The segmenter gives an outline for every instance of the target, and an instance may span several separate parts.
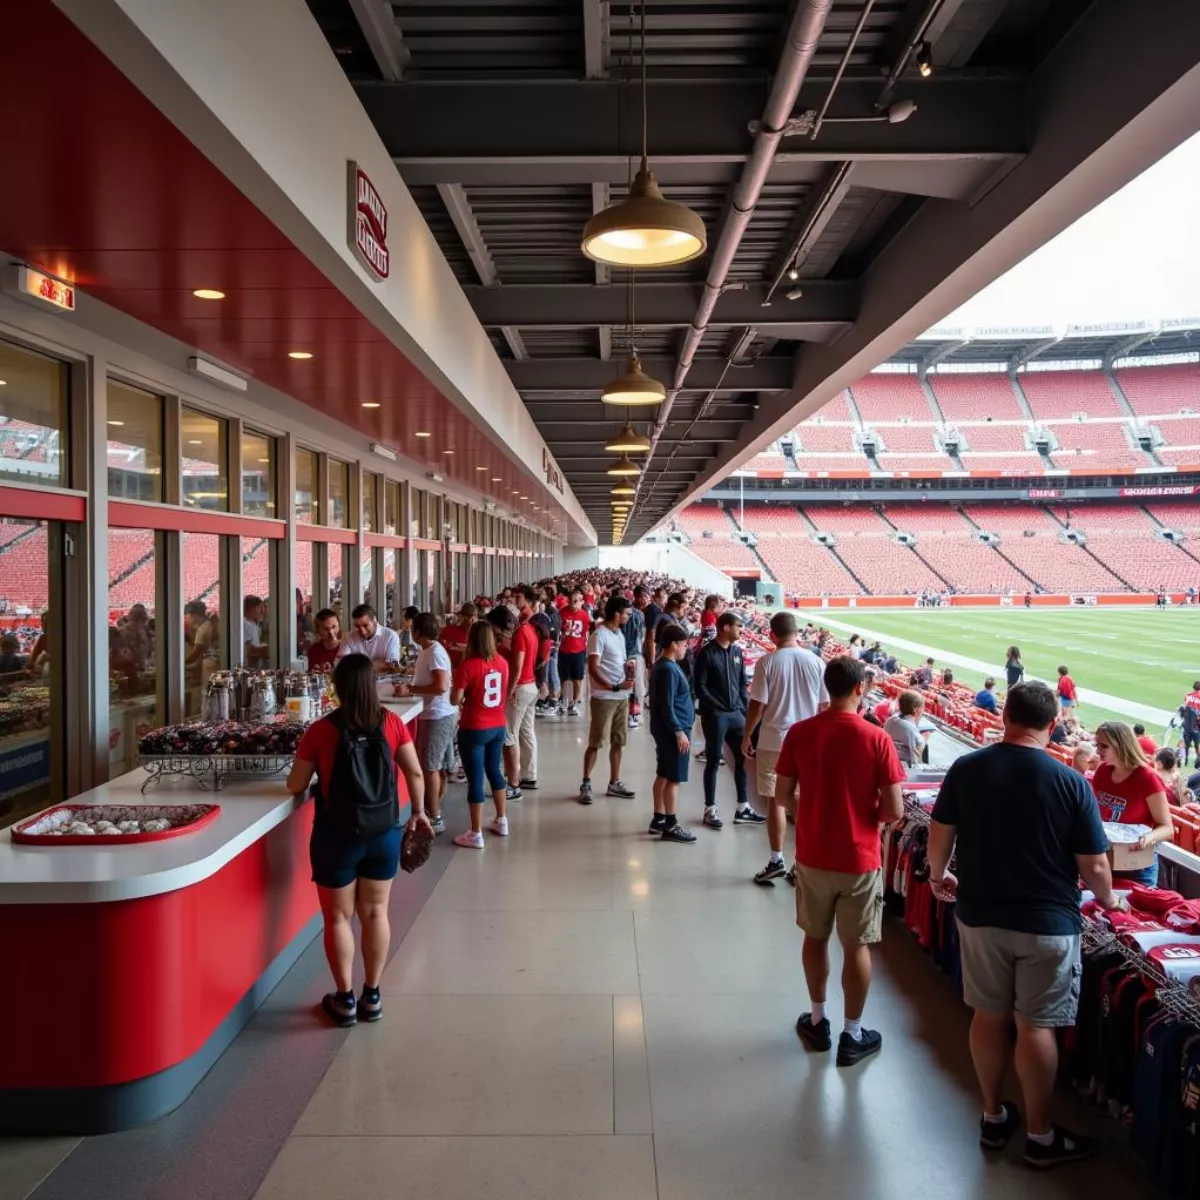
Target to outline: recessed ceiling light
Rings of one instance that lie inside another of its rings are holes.
[[[288,357],[294,360],[309,360],[313,358],[312,352],[302,351],[292,351],[288,353]]]
[[[502,482],[502,478],[500,477],[491,477],[491,482]]]
[[[416,431],[414,436],[418,438],[429,438],[432,436],[430,432],[426,431]]]
[[[194,440],[189,440],[188,445],[199,446],[203,444],[202,440],[196,439]]]
[[[271,459],[267,458],[260,458],[256,461],[261,464],[269,464]]]
[[[456,452],[452,449],[447,449],[443,451],[443,455],[451,456]]]
[[[124,425],[124,422],[120,420],[110,420],[106,423],[110,426],[120,427]]]
[[[0,386],[5,386],[7,385],[7,381],[2,379],[0,379]]]
[[[528,500],[528,496],[523,494],[519,494],[519,499],[524,500]]]
[[[368,409],[377,409],[381,407],[380,402],[362,402],[361,407]]]
[[[476,468],[477,472],[485,472],[489,469],[485,466],[477,466]]]
[[[205,300],[220,300],[225,298],[225,293],[216,289],[204,288],[194,289],[192,294],[197,298]]]
[[[512,494],[515,495],[519,495],[519,489],[512,489]]]

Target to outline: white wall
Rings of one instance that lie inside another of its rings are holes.
[[[683,544],[668,542],[640,544],[628,547],[600,547],[598,553],[600,568],[605,569],[657,572],[682,580],[688,585],[704,592],[732,598],[735,591],[733,580],[723,572],[701,559]]]
[[[564,549],[562,557],[562,571],[566,573],[597,568],[600,563],[600,552],[597,546],[578,548],[567,545]]]

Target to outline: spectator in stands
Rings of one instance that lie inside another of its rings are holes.
[[[1191,691],[1185,697],[1177,712],[1181,730],[1180,745],[1182,752],[1182,763],[1185,768],[1188,764],[1189,757],[1194,751],[1196,764],[1200,766],[1200,680],[1194,680]]]
[[[266,615],[266,604],[263,599],[255,595],[246,595],[243,604],[243,631],[242,642],[244,653],[244,664],[248,667],[264,666],[270,657],[270,648],[265,642],[262,631],[262,624]]]
[[[983,689],[975,695],[974,702],[976,706],[992,714],[998,713],[998,704],[995,692],[996,680],[989,676],[984,682]]]
[[[899,695],[897,712],[887,717],[882,728],[894,745],[900,762],[908,769],[920,765],[927,755],[926,742],[919,728],[924,709],[924,698],[919,692],[908,690]]]
[[[592,632],[587,649],[588,675],[591,694],[589,734],[579,794],[580,803],[587,805],[593,802],[591,775],[600,748],[607,744],[609,748],[610,779],[606,794],[618,798],[633,798],[635,793],[621,781],[620,772],[623,752],[628,736],[629,699],[632,693],[632,664],[628,660],[623,628],[628,619],[629,601],[620,596],[613,596],[606,601],[604,621]]]
[[[899,668],[899,663],[894,654],[888,653],[882,664],[883,670],[889,675],[895,674]]]
[[[679,625],[671,625],[661,632],[661,653],[650,674],[650,722],[656,753],[656,773],[653,788],[653,816],[648,832],[659,834],[665,842],[695,843],[696,835],[678,823],[677,808],[679,785],[688,781],[690,733],[694,720],[694,708],[689,682],[679,665],[687,649],[688,635]]]
[[[934,676],[935,660],[931,657],[926,659],[925,663],[914,672],[911,681],[913,687],[924,689],[931,686]]]
[[[401,653],[400,639],[397,632],[381,625],[373,608],[366,604],[359,604],[351,612],[352,630],[343,639],[338,652],[338,660],[352,653],[365,654],[372,662],[377,674],[389,674],[400,661]]]
[[[1014,1018],[1017,1026],[1016,1070],[1025,1102],[1025,1162],[1046,1169],[1094,1154],[1095,1142],[1050,1123],[1049,1107],[1058,1065],[1057,1029],[1073,1026],[1078,1005],[1081,931],[1078,879],[1080,875],[1104,909],[1119,909],[1107,856],[1108,847],[1095,798],[1079,776],[1044,751],[1057,714],[1055,695],[1042,683],[1024,683],[1009,690],[1004,707],[1004,741],[959,758],[950,767],[933,810],[928,851],[930,882],[936,898],[956,903],[965,1001],[975,1011],[969,1040],[983,1101],[979,1143],[987,1150],[1001,1150],[1020,1127],[1017,1107],[1001,1097]],[[955,851],[961,884],[947,869]]]
[[[852,634],[849,639],[847,646],[847,652],[848,656],[856,660],[861,659],[863,652],[863,645],[862,640],[858,634]]]
[[[20,644],[18,638],[12,634],[5,634],[0,640],[0,674],[7,674],[25,670],[26,657],[20,654]]]
[[[341,645],[341,635],[340,622],[335,612],[330,608],[323,608],[316,614],[315,623],[316,640],[307,648],[306,654],[309,670],[316,673],[327,673],[332,671],[338,657]]]
[[[1154,768],[1162,781],[1170,804],[1181,805],[1191,803],[1193,796],[1180,772],[1178,757],[1174,751],[1167,746],[1157,750],[1154,759]]]
[[[201,600],[193,600],[186,604],[184,610],[184,626],[185,660],[189,665],[194,661],[198,661],[200,654],[192,655],[196,644],[196,635],[207,619],[207,612],[205,603]]]
[[[1146,730],[1143,724],[1138,723],[1133,725],[1133,732],[1139,746],[1147,759],[1153,760],[1157,752],[1158,748],[1154,741],[1146,735]]]
[[[705,645],[716,636],[718,617],[724,605],[723,599],[718,595],[713,594],[706,596],[700,619],[700,628],[701,644]]]
[[[1005,661],[1006,683],[1007,688],[1011,689],[1023,680],[1025,670],[1021,658],[1020,648],[1014,645],[1007,648]]]
[[[1066,665],[1060,665],[1057,670],[1058,677],[1057,690],[1060,706],[1064,712],[1076,706],[1077,702],[1076,686]]]
[[[1101,761],[1094,773],[1091,782],[1103,820],[1123,824],[1136,824],[1148,827],[1148,831],[1137,840],[1137,849],[1142,850],[1173,839],[1173,824],[1163,782],[1149,764],[1128,724],[1107,720],[1096,727],[1095,744]],[[1118,873],[1119,878],[1149,886],[1156,886],[1158,875],[1157,857],[1152,864],[1139,870]]]
[[[1087,743],[1080,743],[1075,748],[1072,755],[1072,769],[1088,778],[1099,763],[1094,747]]]
[[[889,737],[857,716],[867,685],[867,672],[860,662],[843,655],[830,661],[823,676],[830,701],[829,709],[792,727],[785,738],[777,765],[776,805],[787,808],[796,795],[797,923],[805,934],[802,960],[812,1008],[797,1020],[796,1031],[811,1051],[828,1051],[832,1046],[831,1027],[825,1011],[829,966],[828,942],[836,926],[843,951],[842,985],[846,1017],[835,1060],[839,1066],[850,1066],[880,1051],[883,1036],[861,1026],[871,975],[870,946],[882,937],[883,887],[878,824],[900,819],[904,811],[900,785],[906,777]]]

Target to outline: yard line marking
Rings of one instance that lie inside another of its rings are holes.
[[[981,660],[857,625],[834,619],[821,612],[804,612],[805,617],[820,625],[836,628],[882,642],[886,641],[895,646],[927,657],[931,655],[950,664],[980,672],[986,676],[1002,674],[998,668]],[[1165,726],[1174,715],[1171,711],[1130,701],[1123,698],[1088,688],[1076,687],[1081,703],[1090,703],[1138,720]],[[1038,676],[1026,675],[1028,681],[1038,681]]]

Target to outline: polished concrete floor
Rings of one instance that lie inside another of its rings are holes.
[[[792,1030],[806,1003],[791,888],[755,888],[749,878],[765,859],[765,833],[754,827],[700,828],[700,764],[685,789],[684,814],[701,839],[690,847],[646,837],[653,756],[645,730],[632,735],[623,775],[639,794],[635,801],[603,798],[607,764],[596,770],[597,798],[591,809],[575,804],[585,721],[540,721],[542,788],[511,808],[511,838],[489,838],[485,852],[437,847],[442,876],[413,920],[384,977],[385,1021],[348,1031],[319,1031],[328,1055],[323,1077],[295,1101],[299,1115],[265,1175],[209,1186],[191,1173],[188,1136],[174,1137],[173,1195],[299,1200],[356,1197],[623,1200],[870,1198],[1148,1196],[1153,1193],[1117,1128],[1063,1097],[1061,1118],[1104,1135],[1106,1150],[1096,1162],[1041,1177],[1022,1168],[1016,1143],[1004,1155],[986,1159],[976,1146],[978,1112],[966,1044],[967,1013],[954,991],[898,923],[887,922],[866,1021],[885,1035],[882,1055],[853,1069],[837,1069],[829,1055],[806,1055]],[[56,1196],[55,1179],[84,1149],[65,1143],[0,1143],[0,1198]],[[307,1021],[322,984],[314,969],[299,1017]],[[447,811],[452,834],[464,823],[460,788]],[[732,818],[732,780],[727,770],[720,779],[724,816]],[[830,1012],[840,1024],[840,998],[834,985]],[[87,1195],[129,1195],[100,1185]],[[131,1153],[113,1138],[108,1155]],[[251,1121],[242,1122],[243,1138],[257,1137]]]

